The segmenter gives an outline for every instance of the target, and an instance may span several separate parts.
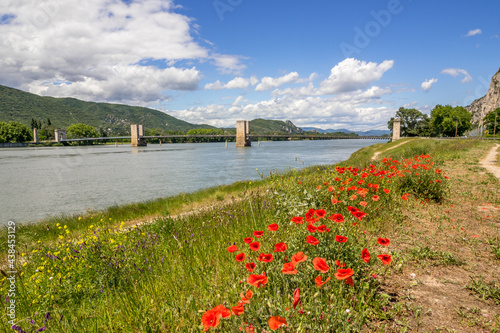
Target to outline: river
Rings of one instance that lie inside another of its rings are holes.
[[[18,222],[31,222],[56,215],[83,213],[88,210],[103,209],[110,206],[164,197],[243,180],[252,180],[260,178],[259,172],[268,175],[273,170],[284,172],[290,169],[298,169],[313,165],[333,164],[345,160],[354,152],[363,147],[385,141],[352,139],[344,140],[289,141],[252,143],[252,147],[236,148],[234,143],[214,143],[149,145],[145,147],[132,147],[128,144],[115,146],[48,147],[0,149],[0,224],[4,225],[10,220]]]

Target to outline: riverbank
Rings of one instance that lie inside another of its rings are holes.
[[[499,274],[500,253],[498,181],[478,165],[492,145],[488,142],[462,141],[414,140],[397,147],[402,141],[363,148],[339,165],[346,169],[328,166],[314,167],[281,175],[276,174],[257,182],[245,182],[195,195],[180,196],[169,204],[131,205],[103,213],[48,222],[45,226],[20,228],[16,234],[18,247],[19,283],[28,285],[19,295],[18,318],[33,318],[35,329],[47,325],[53,332],[110,330],[119,331],[197,332],[203,330],[202,314],[218,305],[230,308],[237,305],[240,292],[253,291],[253,298],[243,306],[243,314],[220,320],[220,326],[213,331],[231,331],[251,324],[258,331],[268,328],[269,316],[285,318],[288,326],[298,332],[324,332],[330,329],[356,331],[461,331],[482,332],[500,329],[498,312],[500,287],[494,278]],[[282,275],[284,257],[274,247],[279,242],[287,243],[289,256],[302,250],[310,259],[297,266],[298,273]],[[289,220],[297,215],[307,218],[309,207],[317,211],[315,226],[331,228],[331,232],[309,231]],[[245,282],[249,274],[245,266],[252,258],[257,266],[256,275],[266,271],[269,281],[265,288],[255,288]],[[262,245],[261,252],[275,255],[274,262],[261,262],[242,240],[249,236]],[[354,271],[352,287],[342,283],[335,274],[338,258]],[[318,272],[310,262],[315,257],[325,258],[331,269],[325,273]],[[318,276],[332,280],[320,288],[305,282]],[[300,305],[294,308],[291,299],[297,286],[300,290]],[[367,214],[358,219],[347,208],[348,204]],[[390,254],[392,261],[388,266],[376,258],[380,254]],[[342,215],[346,222],[340,223],[327,219],[332,213]],[[362,247],[368,248],[372,258],[366,263],[361,256]],[[304,244],[307,235],[319,239],[319,245]],[[51,320],[33,316],[35,312],[50,313]],[[153,223],[125,230],[127,226],[153,220]],[[246,254],[242,267],[234,256],[240,253]],[[236,242],[237,252],[227,252],[228,243]],[[320,304],[335,304],[336,314]],[[254,230],[264,230],[263,238],[256,239]],[[393,172],[406,177],[380,178]],[[349,241],[338,243],[335,235],[345,236]],[[391,240],[387,247],[380,244],[379,238]],[[374,162],[371,157],[378,151],[383,151]],[[420,187],[424,179],[433,185]],[[379,184],[377,191],[366,183]],[[320,209],[326,209],[327,216],[323,218]],[[279,230],[268,229],[276,223]],[[332,206],[332,198],[339,200]]]

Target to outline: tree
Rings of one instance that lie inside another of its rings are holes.
[[[492,133],[499,134],[500,132],[500,108],[495,109],[495,110],[490,112],[484,117],[483,122],[491,135]],[[495,128],[495,119],[496,121],[496,131]]]
[[[471,124],[472,114],[461,106],[453,107],[449,105],[444,106],[440,105],[437,105],[431,112],[431,123],[435,134],[442,136],[442,135],[451,137],[463,135],[464,132],[471,129],[472,125]]]
[[[28,127],[21,123],[13,121],[8,122],[10,123],[0,122],[0,140],[4,142],[9,142],[13,143],[22,142],[28,142],[32,140],[32,134]]]
[[[401,136],[406,137],[410,137],[422,135],[421,132],[421,128],[423,128],[423,124],[420,123],[424,120],[424,115],[418,110],[414,109],[407,109],[401,106],[396,113],[396,118],[401,118]],[[388,123],[388,127],[392,132],[393,126],[394,118],[391,118]]]
[[[99,137],[98,132],[95,128],[85,124],[79,123],[77,124],[73,124],[68,127],[67,131],[67,135],[68,139],[79,138],[90,138]]]

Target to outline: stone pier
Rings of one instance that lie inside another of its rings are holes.
[[[395,118],[393,122],[393,128],[392,141],[395,141],[401,138],[400,136],[401,120],[400,118]]]
[[[250,134],[249,127],[249,121],[240,120],[236,122],[236,147],[247,147],[251,146],[251,142],[248,135]]]
[[[39,138],[38,130],[39,129],[35,128],[33,130],[33,143],[37,144],[40,143]]]
[[[66,134],[66,130],[55,130],[54,133],[54,137],[56,142],[60,143],[60,142],[68,140],[67,139]]]
[[[144,133],[144,126],[142,125],[132,124],[131,127],[131,146],[134,147],[143,146],[147,146],[146,140],[143,138],[145,134]]]

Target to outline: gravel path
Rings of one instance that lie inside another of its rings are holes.
[[[498,156],[498,151],[497,151],[500,146],[499,144],[496,144],[495,146],[491,148],[486,157],[480,161],[480,165],[499,179],[500,179],[500,168],[496,163],[498,159],[497,154]]]

